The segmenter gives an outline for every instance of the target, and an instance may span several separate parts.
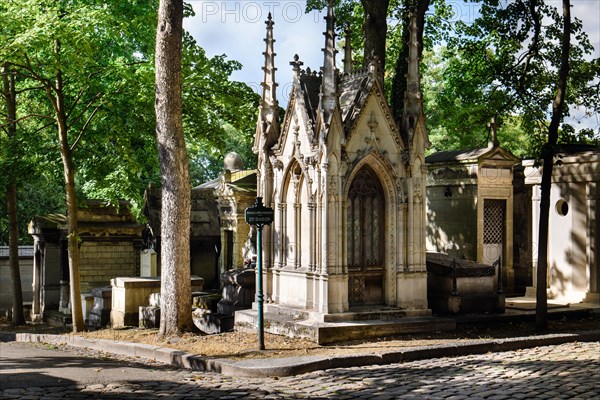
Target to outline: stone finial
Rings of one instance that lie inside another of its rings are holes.
[[[291,66],[295,76],[299,75],[301,70],[301,66],[304,64],[301,60],[300,62],[299,55],[297,54],[294,55],[294,60],[289,62],[289,63]]]
[[[369,73],[375,78],[377,79],[381,79],[382,78],[382,74],[380,72],[380,62],[379,58],[375,53],[373,49],[370,56],[369,55],[368,69]]]
[[[234,152],[230,152],[225,155],[224,160],[224,165],[223,167],[225,171],[239,171],[244,169],[244,165],[242,157],[238,153]]]

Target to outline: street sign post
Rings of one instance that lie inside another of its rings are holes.
[[[262,197],[257,197],[254,205],[245,210],[245,219],[248,224],[256,226],[257,230],[257,303],[258,350],[265,350],[264,341],[264,335],[263,290],[262,267],[262,229],[264,225],[270,225],[274,219],[274,209],[264,206],[262,202]]]

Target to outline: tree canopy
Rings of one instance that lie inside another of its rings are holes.
[[[392,108],[397,118],[401,117],[405,78],[408,16],[411,12],[417,14],[423,54],[421,60],[422,88],[428,128],[432,145],[431,151],[451,150],[484,146],[488,140],[487,124],[493,116],[498,122],[500,143],[520,157],[539,156],[550,117],[549,105],[552,101],[559,70],[562,27],[561,11],[553,4],[532,0],[520,0],[509,2],[486,0],[478,3],[478,11],[471,21],[462,21],[453,14],[452,4],[444,0],[380,0],[369,2],[354,0],[335,1],[336,27],[340,36],[348,25],[352,34],[353,59],[361,64],[369,51],[371,30],[385,30],[385,85]],[[565,101],[570,105],[562,111],[564,118],[575,108],[584,109],[587,115],[593,115],[599,108],[600,61],[593,57],[593,49],[580,21],[574,17],[571,31],[570,72],[568,96]],[[570,118],[561,125],[560,142],[600,142],[600,127],[577,129]],[[369,21],[369,9],[387,7],[387,26],[376,28]],[[307,1],[307,9],[321,9],[328,3],[323,0]]]
[[[72,133],[69,144],[73,149],[77,198],[96,198],[115,203],[121,198],[131,201],[135,212],[140,210],[144,190],[150,182],[159,183],[158,160],[156,149],[154,107],[154,48],[158,1],[141,2],[132,0],[108,4],[90,0],[48,2],[8,0],[0,5],[0,61],[10,63],[12,71],[17,75],[17,112],[18,128],[16,149],[9,147],[5,129],[0,134],[2,170],[13,171],[18,178],[20,235],[22,243],[28,241],[25,226],[32,215],[65,210],[60,188],[64,186],[60,167],[56,133],[57,123],[43,86],[51,88],[58,70],[62,76],[67,125]],[[258,103],[257,96],[246,84],[230,81],[229,75],[241,65],[222,56],[209,58],[193,38],[186,34],[184,40],[183,89],[185,101],[184,124],[192,167],[192,184],[196,185],[215,176],[221,165],[220,160],[229,149],[242,153],[254,131],[254,117]],[[4,211],[0,220],[0,242],[8,242]],[[6,115],[0,114],[0,123],[4,128],[7,122]],[[59,58],[55,52],[57,44],[60,48]],[[186,13],[192,14],[191,7],[187,6]],[[36,195],[25,195],[25,191],[32,192]]]

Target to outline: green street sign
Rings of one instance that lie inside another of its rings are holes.
[[[270,225],[274,220],[274,209],[263,206],[261,197],[257,197],[256,202],[253,206],[246,209],[245,212],[245,220],[248,224],[253,225]]]

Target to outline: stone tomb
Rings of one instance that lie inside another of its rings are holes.
[[[97,200],[88,200],[78,210],[80,244],[80,278],[84,316],[89,316],[89,309],[93,304],[93,298],[90,292],[93,288],[107,286],[112,278],[119,276],[135,276],[139,274],[139,256],[142,245],[142,225],[136,223],[129,210],[128,202],[120,202],[119,207],[109,205]],[[35,216],[29,224],[28,231],[34,239],[33,292],[32,321],[42,321],[45,310],[57,310],[70,315],[70,297],[68,255],[66,236],[67,232],[67,220],[65,215],[51,214],[44,216]]]
[[[549,223],[548,258],[548,282],[547,286],[548,298],[564,302],[575,303],[581,302],[600,305],[600,264],[598,255],[599,237],[598,199],[600,198],[600,150],[598,146],[576,145],[561,145],[557,150],[552,176]],[[541,195],[541,178],[543,167],[536,167],[533,160],[527,160],[523,162],[525,169],[525,184],[531,191],[531,249],[529,253],[533,267],[533,277],[537,274],[536,244],[539,226],[539,211]],[[527,296],[535,297],[537,280],[533,279],[534,287],[527,287]]]
[[[139,326],[139,307],[149,305],[149,298],[152,293],[159,293],[161,284],[160,277],[118,277],[111,280],[112,296],[110,318],[113,327],[135,326]],[[204,281],[202,277],[196,276],[191,277],[192,292],[198,292],[202,290]],[[190,299],[190,307],[192,300]]]
[[[514,291],[513,244],[513,169],[521,160],[502,148],[493,140],[487,147],[476,149],[439,152],[426,157],[427,169],[427,251],[445,253],[460,258],[464,258],[491,265],[500,258],[503,266],[503,282],[508,291]]]
[[[505,299],[498,285],[498,266],[486,265],[463,259],[459,259],[439,253],[433,253],[427,252],[428,285],[428,303],[433,312],[437,314],[452,314],[504,312],[505,306]]]

